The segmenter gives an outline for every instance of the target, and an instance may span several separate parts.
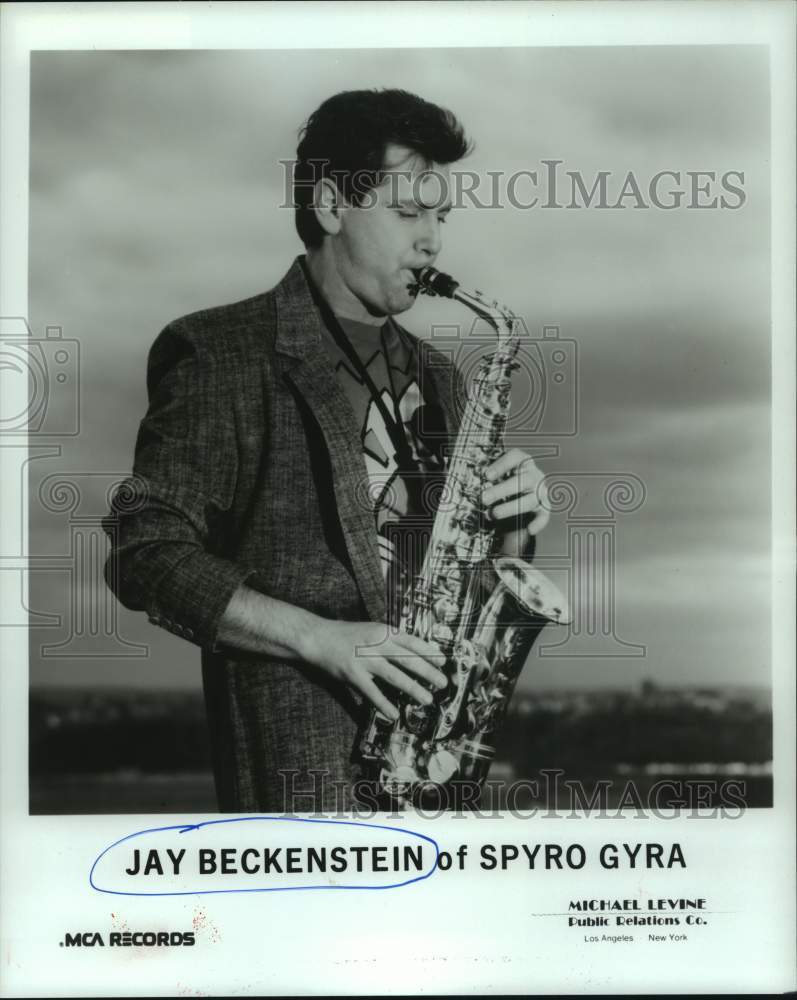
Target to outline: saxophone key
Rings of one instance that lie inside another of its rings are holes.
[[[450,751],[446,749],[440,749],[433,752],[430,756],[427,765],[427,773],[430,780],[436,784],[446,784],[455,776],[459,769],[459,762],[456,756]]]
[[[457,522],[465,534],[470,536],[475,535],[478,531],[480,526],[478,513],[469,509],[458,517]]]
[[[431,633],[431,640],[441,646],[449,646],[453,643],[454,637],[453,630],[446,624],[442,622],[437,622],[432,626]]]
[[[405,707],[404,714],[404,719],[407,729],[414,734],[418,734],[428,727],[433,716],[434,710],[423,706],[409,704]]]

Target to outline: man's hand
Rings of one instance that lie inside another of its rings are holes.
[[[503,554],[522,555],[531,537],[536,536],[548,523],[550,516],[547,492],[544,482],[544,475],[530,455],[519,449],[510,449],[487,467],[485,474],[490,485],[483,490],[482,497],[483,503],[491,519],[496,522],[496,532],[502,540]]]
[[[442,690],[448,682],[442,671],[446,658],[437,645],[408,634],[390,634],[385,624],[359,622],[355,623],[317,619],[317,624],[310,632],[303,643],[302,658],[323,670],[332,677],[357,689],[381,712],[393,721],[398,718],[398,711],[375,683],[374,678],[379,678],[423,705],[432,704],[431,692],[410,675],[417,677]]]
[[[369,622],[351,622],[327,619],[241,585],[233,595],[222,617],[218,632],[219,644],[287,661],[304,661],[359,690],[378,710],[391,719],[398,718],[398,712],[374,681],[376,676],[422,704],[431,704],[432,694],[414,677],[442,690],[448,683],[442,669],[447,659],[437,645],[407,634],[392,634],[387,625]]]

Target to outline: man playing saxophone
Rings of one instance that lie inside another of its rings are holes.
[[[182,317],[166,326],[151,348],[147,374],[149,405],[138,434],[133,474],[118,491],[107,527],[113,541],[105,576],[122,603],[200,647],[217,794],[221,811],[313,811],[350,807],[353,761],[364,721],[374,707],[385,719],[396,719],[399,698],[427,706],[447,683],[445,653],[437,643],[394,628],[404,588],[423,555],[423,521],[435,516],[429,486],[446,475],[447,445],[457,435],[457,375],[440,352],[428,351],[394,319],[415,303],[417,271],[436,262],[450,205],[450,170],[469,150],[463,129],[451,113],[402,90],[343,92],[322,103],[303,128],[294,171],[295,228],[306,249],[274,289],[249,299]],[[481,501],[497,536],[499,551],[515,557],[527,553],[548,519],[541,473],[528,453],[513,447],[487,465]]]

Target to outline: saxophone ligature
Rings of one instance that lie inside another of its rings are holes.
[[[503,452],[503,440],[509,413],[512,372],[520,344],[520,323],[510,310],[484,299],[481,293],[464,291],[452,277],[429,266],[413,272],[417,283],[411,290],[416,294],[448,297],[465,305],[491,326],[498,338],[493,352],[484,356],[471,384],[455,445],[449,457],[445,486],[435,517],[421,570],[406,588],[398,629],[439,645],[446,654],[447,685],[428,706],[419,705],[402,693],[398,699],[399,718],[393,722],[374,709],[358,747],[364,770],[393,804],[421,803],[432,789],[455,788],[458,782],[474,783],[481,790],[493,759],[496,736],[505,717],[514,688],[536,637],[547,623],[567,624],[569,620],[565,599],[554,584],[525,560],[495,554],[496,535],[485,515],[481,499],[486,467]]]

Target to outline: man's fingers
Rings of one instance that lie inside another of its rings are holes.
[[[360,690],[372,703],[377,710],[391,720],[397,720],[399,716],[398,710],[380,690],[371,677],[366,674],[360,678],[358,685]]]
[[[400,668],[411,672],[441,690],[447,686],[448,682],[443,672],[431,666],[419,657],[409,656],[405,653],[400,653],[395,655],[389,654],[389,659]]]
[[[482,501],[484,505],[488,506],[511,495],[533,495],[544,501],[547,496],[547,490],[545,484],[545,478],[533,461],[527,457],[522,464],[523,468],[518,467],[516,474],[494,483],[482,491]]]
[[[522,505],[518,509],[518,502],[513,500],[512,502],[499,504],[493,511],[493,520],[501,521],[509,517],[519,517],[524,514],[535,514],[526,526],[526,529],[531,536],[539,533],[551,519],[551,513],[548,508],[539,506],[531,507]]]
[[[541,508],[531,522],[527,526],[528,533],[533,536],[540,532],[547,524],[550,519],[550,511],[545,508]]]
[[[519,449],[510,449],[493,462],[488,465],[485,470],[485,474],[489,481],[494,481],[499,479],[523,462],[530,460],[529,455]]]
[[[548,508],[548,493],[544,479],[535,468],[534,477],[529,479],[520,474],[512,476],[483,491],[482,499],[491,519],[495,521],[510,517],[531,513],[538,513]]]
[[[408,670],[441,689],[447,686],[447,678],[440,668],[444,666],[447,658],[437,647],[414,636],[406,635],[396,639],[394,650],[385,651],[385,655],[393,662],[403,669]]]
[[[491,508],[490,513],[491,519],[495,521],[499,521],[505,518],[538,512],[544,509],[536,495],[532,493],[523,496],[519,496],[509,501],[495,505]]]
[[[444,665],[447,658],[438,645],[411,634],[402,632],[394,636],[394,641],[399,644],[423,657],[433,663]]]
[[[432,703],[432,695],[427,689],[405,673],[403,669],[386,661],[380,661],[372,671],[376,675],[411,697],[420,704],[427,705]]]
[[[525,511],[538,509],[542,504],[543,500],[542,491],[537,488],[533,489],[524,488],[523,484],[514,478],[503,482],[489,491],[484,492],[482,498],[484,506],[494,514],[497,507],[498,502],[510,498],[518,498],[511,501],[516,504],[517,509]],[[506,507],[507,503],[501,506]]]

